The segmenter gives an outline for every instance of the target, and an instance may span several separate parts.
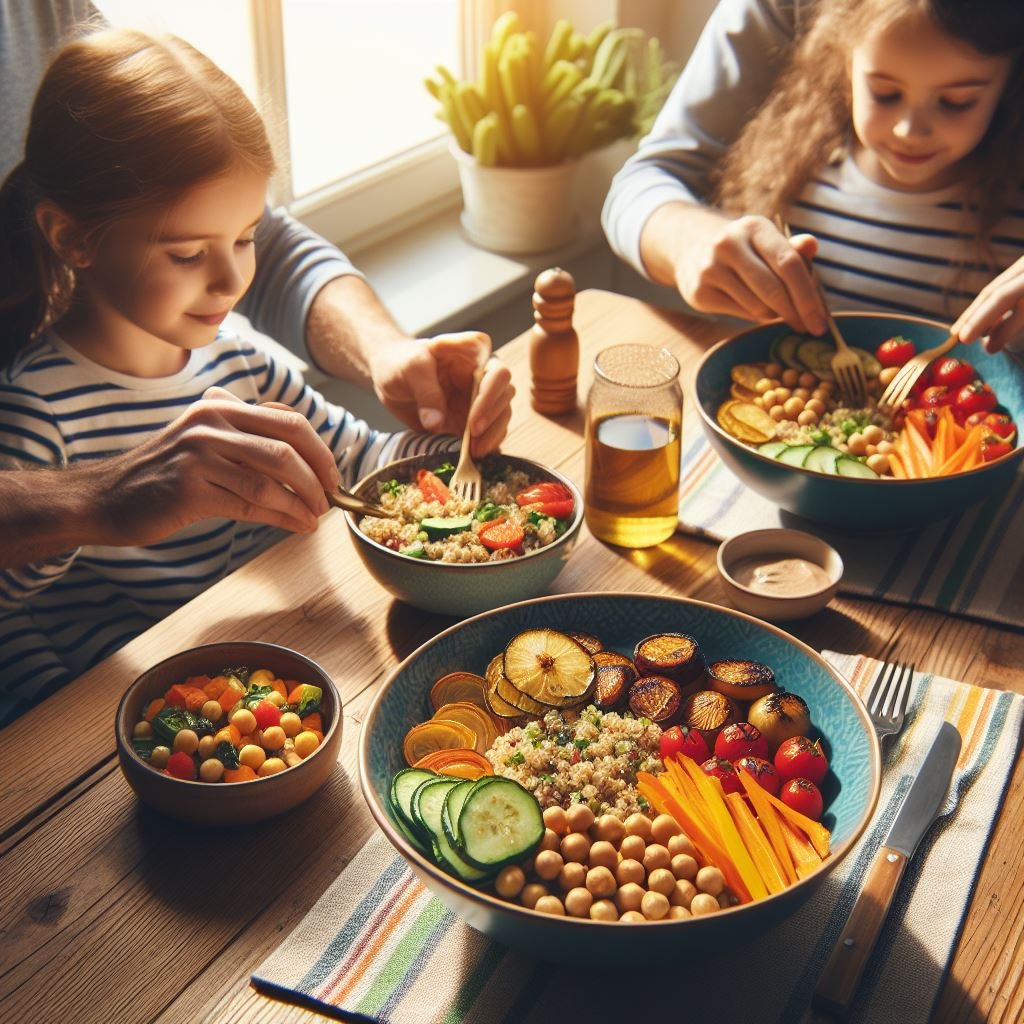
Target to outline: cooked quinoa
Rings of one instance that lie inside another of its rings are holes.
[[[647,811],[648,804],[635,787],[637,771],[661,771],[662,765],[658,752],[662,730],[655,724],[627,713],[603,712],[591,705],[580,711],[550,711],[543,718],[513,729],[498,739],[486,754],[497,773],[513,779],[533,793],[543,808],[556,805],[566,808],[575,803],[586,803],[596,815],[611,814],[622,819],[637,811]]]
[[[792,420],[783,420],[778,422],[775,439],[788,445],[819,444],[826,442],[822,434],[828,435],[828,443],[844,452],[848,450],[848,439],[853,430],[860,431],[873,423],[882,429],[886,440],[893,441],[897,435],[893,428],[892,419],[874,407],[856,408],[838,407],[824,413],[816,424],[804,426]]]
[[[379,486],[379,502],[383,507],[396,510],[400,515],[389,520],[365,515],[358,524],[360,531],[372,540],[395,550],[408,548],[418,542],[422,543],[422,556],[428,560],[458,563],[480,563],[510,559],[551,544],[560,534],[559,521],[547,516],[532,515],[517,505],[515,495],[535,482],[523,471],[509,470],[499,479],[485,479],[481,502],[464,501],[452,495],[446,502],[425,501],[419,487],[413,482],[401,484],[392,481]],[[478,538],[479,530],[487,523],[474,517],[470,529],[432,542],[420,524],[427,517],[472,516],[487,503],[500,507],[495,513],[519,524],[524,533],[522,552],[507,548],[491,551]]]

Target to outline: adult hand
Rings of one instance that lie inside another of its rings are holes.
[[[975,299],[953,324],[952,331],[964,342],[972,342],[984,336],[985,348],[991,352],[997,352],[1005,348],[1024,348],[1024,256],[985,286]]]
[[[511,415],[511,401],[515,391],[508,368],[495,357],[488,358],[491,351],[490,339],[479,331],[439,335],[432,338],[395,341],[378,351],[372,369],[375,389],[379,399],[391,412],[410,427],[434,433],[461,434],[468,414],[471,430],[471,454],[478,458],[497,449],[506,432]],[[473,409],[467,409],[474,370],[484,364],[485,370]]]

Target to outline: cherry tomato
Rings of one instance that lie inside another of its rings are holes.
[[[922,407],[929,408],[938,408],[944,406],[951,405],[955,397],[955,393],[948,386],[939,384],[934,384],[925,388],[921,395],[919,400]]]
[[[540,482],[518,493],[515,500],[520,507],[528,507],[555,518],[566,518],[571,515],[574,507],[573,493],[564,485],[556,481]]]
[[[991,412],[997,403],[996,395],[988,384],[976,379],[972,382],[960,388],[956,393],[954,403],[954,410],[962,420],[978,411]]]
[[[767,740],[755,726],[748,722],[740,722],[728,725],[719,733],[715,741],[714,753],[717,757],[730,761],[750,755],[760,758],[769,758],[769,748]]]
[[[727,760],[713,756],[705,761],[701,766],[704,772],[709,775],[718,778],[721,783],[725,793],[740,793],[744,792],[742,784],[732,764]]]
[[[897,335],[881,343],[874,354],[883,367],[898,367],[903,365],[917,353],[913,342],[901,336]]]
[[[417,474],[417,484],[423,496],[424,501],[437,501],[443,503],[449,499],[450,491],[446,484],[434,473],[426,469],[420,469]]]
[[[976,376],[974,369],[968,362],[952,357],[943,357],[931,367],[931,380],[933,384],[945,386],[954,393],[962,387],[972,382]]]
[[[774,765],[782,781],[788,781],[798,777],[807,779],[819,785],[828,770],[828,764],[819,743],[804,736],[793,736],[782,743],[776,751]]]
[[[179,779],[193,781],[196,776],[195,764],[192,756],[180,750],[171,754],[167,760],[166,769],[171,776]]]
[[[823,801],[820,791],[815,783],[805,778],[796,778],[788,781],[781,787],[779,797],[787,806],[816,821],[820,820],[823,810]]]
[[[281,714],[280,709],[268,700],[262,700],[251,709],[256,721],[258,728],[263,729],[280,724]]]
[[[738,771],[745,768],[751,774],[761,787],[773,795],[778,795],[781,781],[772,763],[764,758],[751,755],[746,755],[734,761],[734,768]]]
[[[990,412],[984,418],[984,423],[993,433],[1002,439],[1012,443],[1015,439],[1017,431],[1013,421],[1006,413]]]
[[[660,755],[663,760],[682,754],[698,762],[702,763],[710,757],[711,752],[704,736],[697,730],[684,726],[675,725],[663,731],[660,743]]]
[[[983,438],[981,444],[981,450],[983,461],[990,462],[1012,452],[1015,448],[1010,442],[1003,439],[994,434],[989,434]]]
[[[487,548],[493,551],[501,549],[513,549],[521,547],[524,539],[524,531],[518,524],[504,516],[482,525],[478,534],[480,542]]]

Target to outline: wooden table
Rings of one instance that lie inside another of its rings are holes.
[[[315,535],[291,537],[211,588],[0,734],[0,1021],[152,1022],[323,1021],[317,1014],[272,1002],[248,987],[249,974],[288,934],[375,829],[358,789],[355,761],[360,720],[378,686],[398,662],[450,621],[396,603],[362,570],[340,512],[331,511]],[[140,806],[117,768],[113,738],[114,709],[123,690],[141,671],[167,654],[199,643],[240,638],[286,643],[318,661],[337,681],[345,706],[341,767],[307,806],[260,826],[203,833],[164,819]],[[1024,769],[1018,764],[993,837],[936,1020],[1013,1022],[1024,1019],[1024,861],[1018,850],[1024,827]],[[987,625],[903,606],[839,597],[828,610],[792,630],[812,646],[881,657],[897,652],[925,670],[979,685],[1024,692],[1024,631]],[[611,342],[636,341],[667,345],[679,357],[685,377],[693,376],[700,353],[723,334],[722,325],[682,316],[610,293],[590,290],[579,295],[575,323],[581,342],[580,409],[557,421],[530,410],[526,334],[500,349],[519,387],[506,451],[535,455],[583,483],[582,405],[594,353]],[[560,593],[618,589],[680,595],[724,603],[711,544],[678,534],[653,550],[614,549],[594,540],[584,528],[578,547],[552,589]]]

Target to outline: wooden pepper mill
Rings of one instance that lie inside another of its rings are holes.
[[[541,272],[536,279],[532,299],[535,323],[530,336],[531,404],[535,410],[544,414],[555,415],[573,411],[576,407],[579,348],[578,337],[572,325],[575,293],[575,283],[571,273],[556,267]]]

